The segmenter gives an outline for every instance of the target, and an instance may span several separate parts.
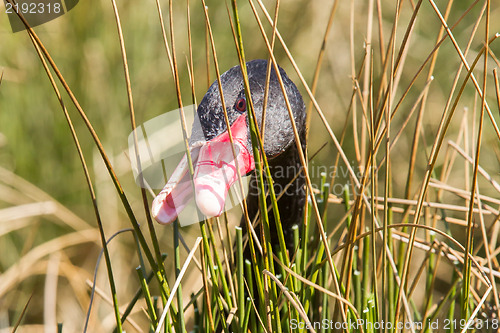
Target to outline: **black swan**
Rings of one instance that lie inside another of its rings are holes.
[[[190,144],[194,170],[194,185],[196,205],[205,216],[209,217],[222,215],[228,189],[238,178],[227,129],[217,81],[215,81],[207,91],[197,110],[199,124],[194,123]],[[292,226],[302,223],[305,200],[305,182],[289,115],[286,106],[284,96],[273,68],[271,73],[265,119],[264,150],[268,160],[277,197],[284,191],[278,202],[279,211],[287,248],[291,251],[293,243]],[[248,126],[246,99],[240,66],[235,66],[220,76],[227,111],[237,155],[238,166],[241,176],[246,175],[254,170],[254,162]],[[187,160],[185,156],[164,188],[155,199],[152,205],[152,214],[159,223],[166,224],[173,222],[185,205],[193,196],[193,188],[188,176]],[[262,122],[262,115],[267,65],[267,60],[254,60],[246,63],[252,99],[259,126]],[[294,83],[289,79],[284,70],[280,68],[280,72],[293,113],[303,150],[305,150],[305,108],[302,97]],[[250,219],[255,217],[259,210],[258,197],[259,191],[254,174],[251,178],[247,202]],[[278,244],[273,214],[269,213],[272,244]]]

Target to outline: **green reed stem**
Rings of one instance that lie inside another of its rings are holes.
[[[239,324],[239,332],[245,332],[244,324],[245,310],[245,301],[246,299],[244,289],[244,265],[243,250],[242,231],[242,227],[235,227],[236,233],[236,245],[237,247],[236,256],[237,254],[236,261],[237,266],[236,273],[238,288],[238,302]]]
[[[454,313],[455,311],[455,302],[451,301],[450,304],[448,312],[448,318],[449,322],[453,322],[453,321],[455,317]],[[455,282],[452,287],[449,292],[449,298],[453,300],[456,298],[457,292],[457,285]],[[453,272],[453,276],[452,281],[456,281],[457,282],[459,281],[458,276],[458,275],[454,269]],[[454,333],[454,328],[453,325],[450,329],[450,333]]]
[[[179,231],[179,222],[177,218],[173,224],[174,231],[173,235],[175,266],[175,275],[177,279],[180,272],[182,268],[182,264],[180,260],[180,247],[179,240],[180,236]],[[180,328],[182,333],[186,333],[185,325],[185,321],[183,307],[183,297],[181,283],[179,285],[176,292],[177,296],[178,314],[177,312],[178,326]]]
[[[450,302],[450,307],[447,315],[451,323],[455,319],[454,312],[450,312],[451,309],[455,310],[455,304],[457,296],[457,290],[460,286],[462,280],[457,276],[455,269],[453,272],[453,278],[451,287],[448,291],[446,295],[441,299],[436,308],[433,312],[424,323],[424,326],[422,332],[427,332],[429,329],[429,324],[435,321],[441,313],[447,303]],[[454,330],[448,331],[453,332]]]
[[[329,314],[328,307],[328,296],[325,292],[320,295],[321,299],[322,308],[321,315],[321,322],[324,322],[329,319],[328,314]],[[327,288],[328,280],[328,268],[327,270],[326,267],[322,270],[321,275],[321,281],[322,279],[321,287],[322,285],[325,289]],[[325,333],[327,328],[323,324],[320,331],[321,333]]]
[[[219,286],[217,277],[218,275],[215,270],[213,261],[210,249],[210,246],[208,242],[208,238],[206,230],[206,221],[202,221],[200,224],[200,229],[202,236],[203,240],[203,244],[205,259],[208,260],[207,263],[212,279],[212,284],[214,291],[213,295],[217,308],[222,315],[224,312],[224,307],[220,298],[221,298]],[[228,328],[224,319],[221,322],[222,327],[226,333],[230,333],[229,332]],[[214,312],[214,318],[218,318],[217,317]]]
[[[300,229],[298,225],[293,225],[295,226],[292,226],[294,245],[294,249],[296,249],[295,262],[292,264],[291,268],[295,273],[299,273],[300,270],[302,266],[302,255],[303,249],[299,247],[300,245]],[[301,281],[296,278],[297,277],[292,277],[292,280],[294,284],[295,288],[295,290],[300,291],[302,285]],[[303,272],[305,274],[304,270],[301,273]]]
[[[153,331],[157,328],[158,320],[154,305],[151,296],[148,285],[148,282],[144,274],[143,269],[144,268],[140,267],[140,266],[136,268],[137,275],[138,273],[139,280],[141,284],[142,292],[144,296],[146,302],[148,314],[150,318],[150,322],[151,328]]]
[[[249,292],[250,304],[248,308],[248,312],[251,313],[250,312],[254,311],[254,305],[252,304],[255,299],[254,290],[254,280],[252,272],[253,270],[251,261],[247,259],[245,259],[245,274],[248,288]],[[257,332],[257,328],[256,317],[258,315],[251,315],[250,318],[249,324],[251,333],[252,332]],[[258,309],[260,305],[256,304],[257,309]]]
[[[233,297],[231,297],[231,293],[229,288],[225,274],[223,274],[222,269],[223,265],[219,255],[219,252],[217,250],[217,246],[214,242],[215,240],[215,236],[213,232],[213,230],[210,224],[207,226],[209,233],[209,239],[214,251],[213,251],[216,262],[217,267],[221,268],[220,275],[223,290],[225,299],[230,309],[234,306],[233,301]],[[215,275],[214,278],[216,278]]]
[[[128,316],[131,312],[135,306],[137,302],[143,293],[143,291],[142,287],[137,290],[132,299],[123,313],[121,319],[121,323],[124,323]],[[146,281],[148,285],[152,279],[155,275],[155,271],[152,271],[147,274]],[[166,260],[167,255],[166,254],[162,254],[162,261]],[[156,309],[156,306],[153,308]],[[113,331],[116,332],[116,329]],[[143,269],[142,265],[141,268]]]
[[[353,257],[353,274],[354,296],[354,305],[357,310],[362,309],[362,298],[363,292],[361,280],[361,273],[359,268],[359,264],[358,257],[359,247],[355,245],[354,252],[355,250],[355,254]]]
[[[368,306],[368,297],[370,293],[371,289],[371,280],[369,272],[370,272],[370,262],[369,258],[371,258],[370,253],[371,253],[371,249],[370,245],[371,237],[368,236],[363,239],[363,263],[362,261],[363,267],[363,286],[362,303],[363,309]]]
[[[246,309],[242,327],[242,332],[247,332],[248,330],[249,321],[251,312],[252,312],[252,306],[251,301],[252,300],[248,299],[246,301]],[[250,332],[256,332],[254,331],[256,330],[252,331]]]

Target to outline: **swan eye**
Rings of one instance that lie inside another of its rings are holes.
[[[235,106],[236,110],[238,110],[240,112],[244,112],[246,109],[246,102],[245,98],[241,98],[236,102]]]

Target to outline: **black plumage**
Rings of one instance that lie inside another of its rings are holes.
[[[292,250],[293,239],[292,226],[300,224],[302,220],[305,201],[305,180],[296,144],[291,122],[281,87],[274,69],[272,67],[269,85],[268,100],[266,108],[264,138],[264,150],[267,157],[277,197],[284,193],[278,202],[279,212],[284,234],[288,249]],[[227,130],[224,118],[220,96],[218,82],[214,82],[208,90],[198,108],[198,114],[203,132],[192,137],[193,142],[201,138],[211,139]],[[235,66],[220,76],[230,124],[242,113],[236,107],[237,102],[242,98],[246,98],[240,66]],[[266,81],[267,60],[254,60],[247,63],[247,71],[253,105],[259,127],[262,123],[262,114]],[[280,68],[280,72],[292,110],[302,146],[305,152],[305,107],[301,94],[295,85],[288,77],[284,70]],[[256,177],[253,170],[247,200],[249,215],[252,221],[259,210],[259,190]],[[269,215],[272,244],[278,244],[277,233],[273,214],[270,210]],[[246,223],[242,220],[242,228],[246,230]],[[250,134],[247,143],[251,149]],[[260,228],[256,228],[256,232],[260,235]],[[270,202],[268,197],[268,208]]]
[[[246,95],[240,66],[235,66],[220,76],[229,123],[236,147],[238,163],[235,163],[230,146],[218,82],[216,81],[210,86],[197,109],[197,115],[190,140],[191,149],[197,153],[194,159],[194,189],[197,206],[206,217],[217,216],[223,212],[228,188],[237,180],[236,167],[242,175],[255,172],[251,140],[248,124]],[[271,71],[265,117],[264,152],[268,159],[277,196],[284,192],[278,203],[280,217],[288,248],[292,245],[292,227],[302,221],[305,200],[304,177],[290,117],[276,72],[273,68]],[[178,178],[172,177],[153,203],[152,213],[160,223],[171,223],[185,206],[186,201],[193,197],[192,188],[188,183],[186,164],[181,162],[175,172]],[[254,60],[246,63],[249,85],[257,123],[261,126],[266,82],[267,60]],[[279,68],[303,150],[305,150],[306,119],[304,102],[298,89],[288,77],[283,69]],[[254,173],[251,179],[249,193],[247,200],[249,215],[253,219],[259,212],[258,195],[259,191]],[[271,212],[269,215],[272,241],[278,245],[274,216]]]

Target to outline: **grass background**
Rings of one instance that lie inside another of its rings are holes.
[[[64,323],[64,331],[78,331],[82,329],[89,301],[87,279],[91,280],[101,244],[80,163],[66,121],[30,40],[25,32],[11,33],[6,13],[0,13],[0,65],[3,75],[0,88],[0,254],[0,329],[9,330],[20,317],[24,331],[35,330],[45,324],[49,331],[57,321]],[[81,1],[70,13],[35,29],[61,71],[100,137],[129,199],[140,220],[144,221],[140,192],[133,179],[125,152],[130,126],[126,89],[115,21],[110,2]],[[368,146],[365,141],[365,156],[361,159],[355,148],[363,117],[359,98],[351,105],[354,77],[363,64],[367,34],[367,14],[369,1],[340,1],[326,45],[316,97],[333,131],[339,136],[347,122],[343,148],[353,167],[363,164]],[[164,47],[155,3],[118,3],[127,53],[138,124],[178,107],[170,68]],[[332,4],[328,1],[306,1],[294,0],[281,3],[278,28],[308,83],[312,80]],[[453,79],[461,61],[448,38],[440,48],[422,123],[423,133],[417,156],[412,194],[419,189]],[[105,168],[83,123],[77,118],[75,125],[95,185],[105,231],[107,236],[130,226]],[[419,12],[395,98],[398,100],[434,46],[441,23],[428,1],[424,1]],[[473,157],[481,102],[472,84],[468,83],[449,129],[435,168],[437,179],[447,165],[444,152],[447,139],[454,140],[465,130],[466,143],[459,142]],[[133,237],[126,232],[109,245],[114,274],[117,279],[117,295],[124,305],[139,286],[134,270],[138,264]],[[216,78],[212,65],[207,76],[206,58],[205,21],[200,2],[190,3],[196,98],[200,100],[209,84]],[[208,5],[220,67],[223,72],[238,63],[225,3],[209,0]],[[408,160],[414,136],[415,114],[391,153],[391,196],[404,199],[408,173]],[[337,151],[317,115],[313,112],[308,152],[310,156],[322,148],[310,163],[310,171],[333,167]],[[181,88],[185,103],[190,104],[190,86],[187,68],[186,2],[174,2],[174,22]],[[386,49],[394,20],[396,9],[394,1],[380,1],[381,14],[382,44],[376,16],[373,31],[373,88],[378,88],[382,74],[380,44]],[[248,3],[242,0],[239,9],[247,60],[267,57],[267,51]],[[493,130],[489,119],[485,116],[480,164],[498,183],[500,151],[499,139]],[[401,109],[391,124],[391,135],[395,135],[426,85],[425,70],[402,103]],[[113,311],[110,305],[97,296],[91,318],[91,331],[109,331],[114,325]],[[487,99],[498,125],[499,113],[492,70],[498,67],[499,43],[492,42],[488,72]],[[458,44],[464,49],[483,4],[480,0],[453,31]],[[470,189],[472,167],[458,157],[446,184],[466,190]],[[415,1],[403,1],[396,33],[396,51],[399,48],[415,5]],[[172,251],[172,226],[157,226],[162,253]],[[467,58],[471,64],[484,42],[484,16]],[[344,214],[344,206],[336,203],[329,211],[327,229],[332,230]],[[455,23],[473,2],[455,1],[447,22]],[[280,46],[275,53],[279,63],[297,84],[298,78]],[[500,5],[491,2],[490,36],[499,31]],[[500,193],[482,177],[478,177],[481,194],[498,200]],[[467,207],[467,201],[445,192],[441,202]],[[460,243],[465,244],[465,227],[452,224],[451,233]],[[195,226],[180,230],[190,245],[199,232]],[[108,294],[106,270],[101,266],[96,283]],[[134,317],[140,327],[147,327],[147,316],[137,307]],[[443,285],[449,283],[450,267],[444,267],[436,275]],[[445,216],[465,222],[467,214],[450,210]],[[339,196],[335,189],[351,182],[348,177],[338,177],[332,193]],[[481,85],[484,73],[481,59],[474,72]],[[378,175],[379,195],[383,196],[384,165]],[[357,116],[357,127],[354,131],[350,107]],[[437,1],[438,6],[443,13],[448,1]],[[487,225],[496,220],[494,214],[485,217]],[[200,274],[193,268],[190,275],[194,282]],[[437,200],[434,188],[429,194],[428,201]],[[319,186],[319,174],[313,172],[313,182]],[[275,2],[266,1],[267,8],[271,13]],[[331,240],[335,245],[341,235],[342,229]],[[75,115],[75,110],[64,96],[71,114]],[[428,218],[439,212],[426,211]],[[446,230],[445,224],[438,224],[437,229]],[[26,313],[22,310],[31,296]],[[66,239],[76,231],[75,239]],[[237,222],[239,212],[231,218]],[[401,223],[400,214],[394,222]],[[346,171],[341,163],[338,170]],[[422,239],[430,236],[421,232]]]

